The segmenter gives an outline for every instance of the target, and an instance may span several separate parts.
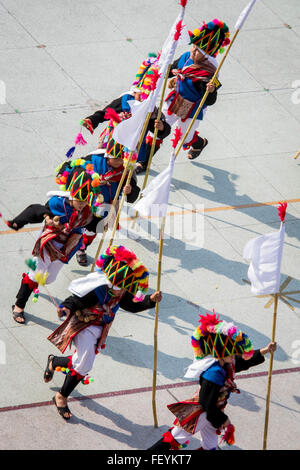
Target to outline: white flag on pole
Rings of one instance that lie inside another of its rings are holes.
[[[172,177],[174,168],[175,158],[175,152],[173,151],[170,159],[168,167],[161,173],[154,178],[150,183],[142,192],[140,200],[135,204],[134,209],[144,216],[162,217],[166,216],[168,205],[169,196]]]
[[[241,30],[251,10],[256,2],[256,0],[251,0],[247,6],[244,9],[240,15],[236,23],[235,28],[237,30]]]
[[[280,282],[280,274],[282,254],[284,242],[285,224],[281,223],[280,231],[260,236],[248,242],[244,249],[243,258],[250,260],[250,265],[248,271],[248,277],[251,283],[251,292],[256,295],[274,294],[279,292]]]

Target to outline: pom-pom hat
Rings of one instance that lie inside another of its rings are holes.
[[[248,336],[237,328],[233,323],[228,323],[219,319],[219,315],[211,314],[204,315],[200,315],[199,325],[195,330],[191,338],[192,345],[195,359],[201,359],[208,355],[211,355],[216,358],[220,359],[237,354],[243,356],[243,358],[248,359],[252,356],[254,351],[250,340]]]
[[[189,32],[190,36],[190,43],[196,45],[199,49],[203,51],[207,54],[214,57],[219,53],[217,52],[224,53],[224,47],[230,43],[230,34],[228,26],[223,22],[217,19],[214,19],[208,23],[204,23],[201,27]]]
[[[143,300],[144,296],[148,289],[148,285],[149,273],[146,267],[139,261],[134,253],[120,244],[119,246],[112,246],[108,247],[104,254],[102,254],[96,262],[96,269],[102,270],[106,275],[107,278],[111,283],[114,286],[125,289],[134,295],[134,300],[139,301]]]
[[[70,162],[64,162],[57,170],[56,183],[60,185],[60,190],[69,192],[71,198],[86,202],[91,208],[97,217],[98,206],[102,204],[104,200],[101,191],[101,175],[95,172],[93,165],[90,161],[82,159],[77,159]]]
[[[139,92],[141,100],[143,101],[148,98],[150,93],[153,88],[153,81],[155,81],[158,71],[158,57],[154,57],[152,56],[143,61],[138,70],[136,76],[136,78],[132,85],[132,92]]]

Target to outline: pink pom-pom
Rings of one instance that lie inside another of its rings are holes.
[[[87,143],[83,137],[82,133],[78,133],[78,134],[75,139],[75,145],[86,145]]]
[[[287,203],[285,202],[283,203],[279,203],[279,207],[277,208],[279,217],[280,217],[281,222],[284,222],[285,217],[286,213]]]
[[[179,141],[182,136],[182,133],[180,128],[178,127],[177,126],[174,132],[174,136],[172,140],[171,138],[173,148],[175,149]]]

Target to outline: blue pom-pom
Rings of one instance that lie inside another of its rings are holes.
[[[66,154],[67,158],[71,158],[73,155],[75,150],[75,146],[72,147],[68,150]]]

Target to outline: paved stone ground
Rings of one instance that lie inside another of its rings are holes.
[[[64,449],[66,432],[70,449],[138,450],[151,445],[172,422],[166,404],[190,396],[196,386],[185,382],[184,371],[193,358],[189,339],[200,314],[214,310],[225,320],[235,322],[248,333],[257,348],[269,343],[272,327],[272,308],[264,309],[267,299],[253,297],[246,282],[248,266],[242,256],[244,246],[251,238],[280,228],[276,207],[278,201],[287,200],[286,234],[282,268],[282,282],[291,275],[287,291],[299,291],[300,208],[299,161],[292,158],[300,148],[300,106],[299,101],[300,61],[300,6],[298,0],[259,0],[239,35],[221,72],[222,85],[216,105],[209,109],[198,131],[210,142],[199,159],[189,163],[183,151],[178,155],[172,186],[162,268],[162,289],[164,296],[160,307],[157,404],[159,427],[154,429],[151,402],[154,311],[135,315],[121,311],[115,321],[103,357],[98,357],[93,370],[94,384],[78,386],[71,404],[74,418],[67,424],[56,413],[50,399],[63,381],[58,373],[51,384],[44,384],[42,378],[47,356],[55,350],[45,337],[59,324],[54,305],[68,295],[67,286],[71,280],[88,272],[91,267],[81,268],[74,258],[52,285],[42,291],[37,304],[29,302],[26,310],[27,326],[16,325],[10,313],[24,267],[24,259],[29,258],[38,229],[35,225],[15,234],[2,223],[0,237],[2,302],[0,307],[1,373],[0,407],[1,449]],[[178,12],[178,0],[101,0],[65,0],[26,0],[0,0],[0,80],[6,87],[6,97],[0,100],[1,167],[0,210],[6,219],[14,216],[30,203],[46,201],[46,192],[55,188],[54,168],[62,161],[79,128],[78,121],[130,88],[139,64],[150,52],[159,50]],[[268,449],[299,450],[300,414],[299,385],[299,293],[290,302],[294,310],[280,300],[276,328],[277,351],[274,360],[268,441]],[[239,382],[242,393],[231,398],[228,412],[237,429],[235,449],[252,450],[262,449],[268,360],[245,375]],[[185,20],[190,30],[215,17],[224,19],[231,29],[247,0],[189,0]],[[155,289],[158,251],[158,222],[138,221],[138,240],[129,224],[130,236],[121,242],[133,249],[149,268],[151,289]],[[151,178],[165,168],[170,154],[170,142],[166,141],[152,163]],[[195,207],[193,240],[187,224],[188,211]],[[121,236],[126,236],[127,214],[124,209],[121,219]],[[87,151],[95,149],[98,132],[88,139]],[[97,239],[88,250],[91,263],[98,245]],[[200,442],[192,439],[191,448],[196,448]],[[145,234],[151,228],[152,237]]]

